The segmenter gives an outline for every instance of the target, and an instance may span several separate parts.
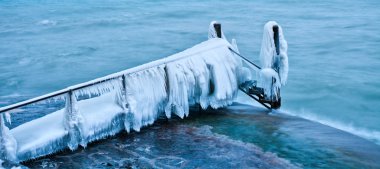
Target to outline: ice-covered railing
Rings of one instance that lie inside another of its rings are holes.
[[[210,107],[214,109],[231,105],[239,89],[243,83],[253,78],[252,65],[242,61],[235,40],[231,44],[226,40],[219,24],[213,21],[210,25],[209,34],[210,39],[184,51],[165,58],[90,81],[69,87],[52,93],[0,108],[0,159],[5,159],[13,161],[24,161],[56,152],[67,148],[74,150],[79,146],[86,147],[88,143],[117,133],[124,130],[128,132],[132,130],[139,131],[141,127],[152,124],[161,114],[169,118],[174,114],[182,118],[188,116],[190,105],[198,104],[204,109]],[[52,111],[41,117],[14,127],[10,129],[9,126],[13,113],[17,113],[17,109],[26,106],[41,103],[59,102],[63,104],[62,108]]]
[[[238,87],[239,61],[228,49],[231,45],[225,39],[211,39],[180,53],[153,62],[97,79],[12,105],[0,108],[1,116],[1,154],[1,158],[16,161],[23,161],[59,151],[67,147],[72,150],[76,149],[79,145],[85,147],[87,143],[119,132],[123,130],[129,131],[132,129],[138,132],[142,126],[150,125],[156,120],[160,113],[164,113],[169,119],[173,113],[182,118],[189,114],[189,106],[198,102],[204,110],[208,107],[219,108],[231,104],[237,94]],[[14,109],[41,101],[48,100],[65,100],[65,108],[29,122],[20,125],[10,130],[5,124],[3,116],[10,117]]]
[[[281,100],[280,91],[281,87],[285,85],[287,80],[288,68],[287,43],[284,37],[281,26],[280,26],[274,21],[270,21],[265,24],[264,28],[262,44],[260,55],[261,67],[251,61],[247,58],[240,54],[235,39],[233,39],[229,50],[237,56],[241,58],[242,62],[240,63],[241,71],[239,78],[239,88],[248,95],[269,109],[275,108],[276,109],[281,106]],[[220,38],[225,39],[220,23],[213,21],[209,27],[209,38]]]

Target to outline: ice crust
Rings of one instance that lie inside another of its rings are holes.
[[[136,131],[140,131],[140,128],[143,126],[151,125],[159,115],[159,113],[163,113],[165,103],[167,102],[166,83],[166,74],[163,66],[158,66],[160,67],[155,67],[139,72],[126,75],[126,103],[129,105],[125,107],[126,111],[125,129],[129,132],[131,128]]]
[[[259,82],[259,86],[260,86],[264,89],[264,93],[265,93],[267,98],[276,97],[277,97],[277,89],[281,88],[281,84],[279,80],[279,77],[277,72],[270,68],[264,68],[260,71],[260,75],[259,75],[261,80]]]
[[[17,143],[15,139],[11,133],[10,132],[9,128],[5,125],[6,121],[10,122],[10,118],[9,114],[0,114],[0,159],[4,159],[13,161],[17,161],[17,157],[16,153],[17,149]]]
[[[264,28],[262,44],[260,54],[260,60],[262,67],[259,74],[260,80],[259,86],[263,88],[267,98],[277,97],[277,92],[281,87],[285,85],[287,81],[288,69],[287,42],[284,37],[281,26],[280,26],[274,21],[270,21],[265,24]],[[276,50],[274,39],[274,35],[273,26],[278,26],[280,51],[279,55],[277,55]],[[244,69],[243,72],[247,72]]]
[[[181,118],[189,116],[189,106],[199,104],[204,109],[210,107],[216,109],[230,105],[237,96],[241,61],[227,48],[232,46],[226,40],[218,38],[212,38],[189,49],[166,58],[127,70],[116,75],[124,75],[124,79],[120,76],[92,86],[73,91],[65,96],[57,96],[66,100],[65,108],[28,122],[9,130],[6,126],[4,117],[1,118],[1,158],[17,161],[24,161],[60,151],[66,148],[74,150],[80,146],[85,147],[90,142],[114,135],[124,130],[128,132],[132,130],[139,131],[142,127],[150,125],[162,114],[169,118],[174,114]]]
[[[217,21],[212,21],[209,28],[209,40],[201,43],[189,49],[162,59],[145,64],[100,78],[84,83],[69,87],[65,91],[71,92],[51,98],[47,101],[65,100],[65,108],[28,122],[9,130],[5,123],[11,123],[11,116],[7,113],[0,114],[0,158],[17,162],[36,158],[66,149],[75,150],[80,146],[85,147],[90,142],[114,135],[122,131],[130,132],[131,130],[139,131],[142,127],[152,125],[158,117],[162,115],[171,118],[173,114],[181,118],[188,117],[190,105],[199,104],[203,110],[209,107],[214,109],[225,107],[231,104],[237,96],[239,84],[252,80],[253,76],[251,70],[243,66],[242,60],[232,53],[229,48],[239,53],[235,38],[228,44],[223,33],[221,38],[217,38],[214,26]],[[260,78],[259,85],[263,87],[266,94],[271,96],[276,95],[277,89],[286,84],[288,70],[287,45],[279,25],[279,36],[281,48],[281,53],[277,57],[275,50],[272,27],[279,24],[272,21],[265,25],[260,57],[263,68],[258,74]],[[54,95],[62,91],[57,91],[46,95],[38,97],[30,100],[38,100],[43,97]],[[276,63],[279,72],[274,71]]]
[[[217,38],[218,38],[217,35],[216,31],[214,27],[214,23],[215,24],[220,22],[214,21],[212,21],[209,26],[208,39]],[[222,30],[224,29],[221,29],[221,33],[222,37],[220,38],[225,39],[226,39],[226,38]]]
[[[288,45],[287,47],[287,42],[284,37],[281,26],[277,24],[278,23],[274,21],[270,21],[265,24],[264,29],[262,43],[260,55],[260,61],[263,69],[264,68],[270,68],[274,69],[276,63],[274,62],[277,62],[279,70],[278,69],[279,78],[281,82],[281,85],[285,85],[287,81],[288,71],[288,60],[287,51]],[[274,38],[273,26],[275,26],[276,24],[279,28],[280,53],[281,54],[277,55],[273,36]]]

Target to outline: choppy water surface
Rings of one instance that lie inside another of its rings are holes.
[[[185,3],[178,1],[80,1],[17,1],[0,1],[0,105],[5,105],[60,89],[75,84],[161,58],[180,51],[206,39],[208,25],[211,20],[218,20],[222,23],[227,38],[236,38],[241,52],[253,60],[258,61],[263,25],[267,20],[276,20],[283,28],[289,47],[290,68],[288,85],[282,90],[283,102],[282,112],[299,116],[344,130],[376,143],[380,144],[380,81],[378,77],[380,73],[380,35],[378,31],[380,20],[379,2],[375,0],[363,1],[345,1],[341,0],[312,2],[304,1],[229,1],[225,2],[213,1],[189,1]],[[278,153],[280,157],[295,160],[304,154],[313,154],[320,159],[327,159],[338,152],[328,152],[323,155],[318,155],[319,150],[307,140],[296,140],[292,143],[297,145],[296,149],[288,148],[269,141],[263,136],[263,141],[257,141],[256,137],[244,135],[251,131],[262,130],[262,128],[250,128],[227,125],[222,129],[215,127],[211,130],[229,136],[234,139],[257,144],[265,150]],[[314,134],[307,126],[291,128],[293,137],[308,138],[310,142],[344,138],[346,134],[333,132],[322,137],[307,137]],[[214,120],[215,125],[222,124],[227,118],[223,116]],[[245,121],[252,118],[244,116],[236,116],[237,121]],[[340,157],[332,160],[345,162],[349,160]],[[372,146],[371,142],[358,141],[362,144]],[[293,124],[285,117],[285,124]],[[357,142],[344,142],[346,146]],[[308,164],[307,160],[296,163]],[[351,154],[342,150],[338,153]],[[262,116],[251,116],[258,119]],[[269,127],[276,127],[273,123]],[[313,161],[319,164],[324,162]]]

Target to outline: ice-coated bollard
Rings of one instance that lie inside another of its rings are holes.
[[[212,21],[209,26],[208,39],[219,38],[226,39],[224,35],[221,27],[221,23],[220,23],[216,21]]]
[[[280,48],[279,33],[279,28],[276,24],[275,26],[274,24],[273,29],[274,37],[273,35],[276,52],[276,54],[279,55],[280,53]]]
[[[221,28],[221,24],[219,23],[214,23],[214,28],[216,32],[218,38],[222,38]]]

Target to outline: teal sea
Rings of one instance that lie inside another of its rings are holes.
[[[189,130],[193,127],[202,130],[206,128],[219,138],[227,138],[243,144],[251,144],[303,168],[379,168],[380,150],[380,38],[378,31],[380,24],[380,2],[376,0],[358,1],[333,0],[309,1],[290,0],[286,1],[248,1],[244,0],[228,1],[209,1],[191,0],[186,2],[178,1],[118,1],[114,0],[100,1],[42,1],[0,0],[0,106],[4,106],[129,68],[179,52],[207,39],[208,24],[213,20],[221,21],[227,40],[236,39],[241,53],[258,64],[264,23],[275,19],[282,27],[288,44],[289,68],[289,83],[281,90],[282,106],[279,111],[268,113],[264,109],[238,104],[229,109],[223,109],[219,113],[210,110],[203,114],[193,116],[183,121],[173,120],[180,130],[168,124],[157,125],[158,128],[172,132]],[[122,142],[128,142],[128,136],[120,136],[107,141],[99,142],[100,146]],[[137,132],[130,137],[150,138],[149,133],[153,134],[159,131],[146,128],[140,137]],[[207,162],[195,160],[184,166],[192,168]],[[180,154],[173,159],[185,161],[192,158]],[[43,159],[27,165],[36,168],[47,159]],[[161,151],[167,150],[164,145],[154,144]],[[58,163],[57,157],[49,160]],[[151,166],[148,161],[143,166]],[[187,140],[181,138],[177,143]],[[154,152],[158,157],[161,153]]]

